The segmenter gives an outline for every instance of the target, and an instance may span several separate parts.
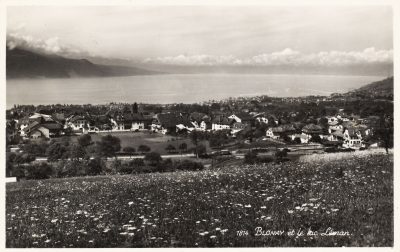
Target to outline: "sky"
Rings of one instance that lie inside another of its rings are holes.
[[[180,65],[304,65],[315,65],[372,64],[389,63],[393,62],[392,13],[391,7],[379,6],[222,6],[139,6],[121,7],[100,6],[76,7],[56,6],[50,7],[28,6],[7,7],[7,42],[10,49],[18,46],[66,56],[94,56],[127,59],[131,59],[145,63]]]

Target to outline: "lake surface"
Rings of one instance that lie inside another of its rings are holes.
[[[328,95],[335,92],[346,92],[374,81],[386,78],[381,76],[342,76],[308,75],[235,74],[189,74],[183,75],[172,74],[168,75],[134,76],[124,77],[90,78],[56,79],[27,79],[7,80],[7,109],[16,104],[31,104],[35,105],[44,104],[102,104],[112,102],[119,102],[170,103],[178,102],[189,103],[200,102],[215,99],[217,100],[232,97],[266,95],[280,97],[292,97],[308,95]]]

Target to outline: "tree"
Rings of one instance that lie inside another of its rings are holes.
[[[310,142],[317,143],[321,143],[322,141],[322,140],[319,135],[315,134],[314,133],[311,137]]]
[[[81,145],[75,144],[70,146],[70,158],[79,160],[81,158],[85,158],[86,154],[85,148]]]
[[[138,151],[142,153],[146,153],[151,151],[151,148],[149,146],[145,145],[141,145],[138,147]]]
[[[393,123],[393,119],[389,116],[388,116],[385,115],[380,118],[379,127],[376,132],[379,138],[382,142],[387,154],[389,153],[388,149],[393,147],[393,128],[394,124]]]
[[[160,154],[156,152],[150,152],[145,155],[144,160],[145,161],[149,163],[149,165],[154,166],[158,165],[162,160],[162,158]]]
[[[85,134],[81,136],[78,139],[78,144],[84,148],[85,148],[90,145],[92,144],[92,139],[90,135],[89,134]]]
[[[45,163],[41,163],[38,165],[31,165],[26,167],[26,179],[47,179],[52,175],[53,171],[52,167],[49,164]]]
[[[195,146],[195,150],[196,158],[200,157],[199,156],[197,149],[199,141],[200,141],[200,135],[198,131],[195,130],[191,132],[189,136],[192,142]]]
[[[125,147],[124,146],[123,151],[129,154],[131,159],[132,155],[133,154],[134,154],[136,150],[134,149],[136,148],[132,147],[128,146],[129,147]]]
[[[171,144],[170,144],[164,149],[169,153],[170,153],[176,150],[175,146],[174,146]]]
[[[97,152],[103,157],[115,157],[116,159],[116,153],[121,149],[120,140],[118,137],[115,137],[111,135],[107,135],[103,137],[102,137],[100,141],[96,143],[97,147]]]
[[[88,166],[87,174],[90,175],[99,175],[104,170],[105,166],[105,165],[102,159],[100,158],[94,158],[89,161]]]
[[[187,144],[185,143],[181,143],[179,146],[179,149],[181,152],[182,155],[182,152],[187,150]]]
[[[46,151],[46,153],[48,161],[52,162],[56,161],[60,159],[64,159],[68,158],[68,152],[69,154],[68,148],[65,143],[59,142],[54,142],[50,144]]]
[[[135,102],[132,107],[132,112],[134,113],[138,113],[138,104]]]
[[[195,147],[194,151],[197,157],[197,158],[203,156],[207,153],[206,147],[203,145],[202,144],[198,145],[197,147]]]
[[[255,164],[257,160],[257,153],[253,151],[250,151],[246,153],[244,157],[244,163],[249,164]]]

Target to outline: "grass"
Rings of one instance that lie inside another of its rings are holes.
[[[105,133],[91,134],[92,140],[93,142],[100,141],[101,137],[110,134],[114,136],[119,137],[121,141],[121,150],[126,146],[133,147],[137,150],[140,145],[146,145],[150,147],[152,151],[157,152],[161,154],[167,154],[167,151],[165,149],[169,144],[173,145],[179,152],[179,145],[186,142],[188,150],[194,146],[190,139],[186,138],[178,137],[171,136],[158,133],[146,132],[112,132],[108,133]],[[72,141],[77,141],[78,136],[70,137]]]
[[[183,172],[117,176],[109,176],[31,181],[7,184],[6,191],[6,247],[216,247],[303,246],[393,246],[393,160],[391,155],[375,154],[359,157],[354,155],[327,162],[293,162],[281,164],[255,165],[232,165],[217,169],[198,172]],[[255,230],[258,226],[265,230],[312,230],[320,233],[329,228],[338,231],[349,232],[349,236],[264,236],[255,236]],[[247,231],[247,235],[237,236],[240,230]]]

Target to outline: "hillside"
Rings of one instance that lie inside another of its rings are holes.
[[[70,59],[55,55],[45,55],[22,49],[16,48],[11,50],[7,48],[6,61],[6,74],[7,78],[36,78],[40,77],[49,78],[60,78],[83,77],[96,77],[119,76],[144,75],[157,74],[161,72],[152,71],[134,67],[114,66],[94,64],[86,59]]]
[[[371,83],[361,87],[361,88],[357,89],[353,91],[349,92],[349,94],[362,95],[373,97],[393,97],[394,87],[394,77],[390,77],[383,80]]]
[[[181,172],[134,175],[122,175],[43,180],[39,181],[24,181],[6,185],[6,247],[265,247],[307,247],[376,246],[393,246],[393,156],[377,154],[360,157],[349,155],[344,159],[327,161],[318,159],[311,162],[291,162],[283,164],[270,164],[255,166],[244,165],[224,167],[218,170],[206,170],[198,172]],[[290,230],[305,231],[309,229],[319,234],[302,236],[286,235]],[[282,235],[260,235],[260,226],[265,233],[269,230],[282,230]],[[329,230],[340,234],[326,234]]]

